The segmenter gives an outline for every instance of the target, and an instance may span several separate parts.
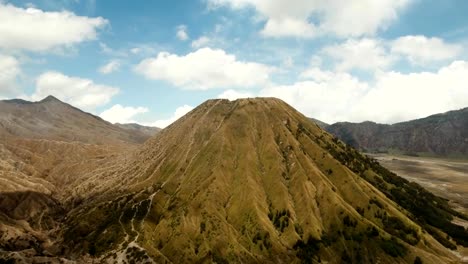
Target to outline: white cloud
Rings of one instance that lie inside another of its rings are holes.
[[[121,64],[119,60],[111,60],[111,61],[99,68],[99,72],[103,74],[108,74],[118,70],[120,68]]]
[[[179,25],[177,28],[176,36],[179,40],[184,41],[188,40],[189,38],[187,31],[187,26],[183,25]]]
[[[119,104],[115,104],[117,105],[114,105],[110,108],[102,112],[99,116],[105,120],[106,120],[112,123],[122,123],[120,124],[129,123],[133,123],[137,122],[132,119],[139,114],[148,112],[148,108],[142,107],[125,107]]]
[[[218,98],[223,99],[235,100],[241,98],[251,98],[256,96],[253,93],[241,91],[238,91],[230,89],[225,91],[219,95],[218,94]]]
[[[53,12],[48,12],[33,8],[19,8],[9,4],[4,4],[0,3],[0,47],[7,49],[21,49],[33,51],[45,51],[63,46],[68,47],[81,42],[96,39],[97,35],[97,30],[108,24],[107,20],[100,17],[94,18],[79,16],[67,11]]]
[[[248,7],[253,7],[261,17],[265,19],[266,23],[261,33],[266,36],[277,37],[286,37],[290,36],[299,37],[312,37],[319,34],[334,34],[342,37],[370,35],[374,34],[379,30],[384,29],[398,17],[398,13],[408,6],[412,0],[350,0],[346,1],[338,0],[278,0],[274,1],[270,0],[207,0],[208,4],[210,8],[216,8],[220,6],[228,6],[234,9],[240,9]],[[310,21],[314,19],[316,23]]]
[[[8,97],[17,95],[17,91],[18,87],[17,83],[17,79],[21,72],[20,65],[17,59],[13,57],[0,54],[0,97]]]
[[[139,54],[141,52],[141,48],[137,47],[130,49],[130,52],[133,54]]]
[[[201,37],[193,41],[192,40],[191,46],[196,49],[207,46],[210,43],[211,39],[205,36],[201,36]]]
[[[235,87],[246,88],[264,85],[268,83],[270,74],[274,70],[266,65],[253,62],[246,62],[240,61],[233,55],[227,54],[224,50],[218,49],[203,48],[183,56],[162,52],[155,58],[149,58],[142,61],[135,67],[135,71],[143,75],[147,78],[157,80],[163,80],[181,88],[196,90],[204,90],[218,88],[233,88]]]
[[[325,71],[321,69],[318,67],[313,67],[304,71],[299,75],[300,79],[306,79],[313,80],[317,82],[324,82],[329,81],[335,78],[339,75],[330,71]],[[349,76],[349,74],[344,74],[340,76]]]
[[[150,126],[161,128],[164,128],[171,124],[189,112],[194,109],[193,107],[188,105],[183,105],[185,106],[178,107],[175,111],[170,118],[166,119],[158,120],[154,122],[145,124],[145,125]]]
[[[360,40],[350,39],[343,43],[329,46],[322,49],[322,53],[336,60],[337,61],[336,70],[341,71],[346,71],[354,69],[369,70],[371,71],[379,69],[384,69],[390,66],[395,60],[386,50],[384,44],[382,41],[374,39],[365,38]]]
[[[324,0],[319,1],[325,5],[325,18],[321,24],[321,28],[326,32],[330,32],[342,37],[351,36],[373,35],[379,30],[383,30],[387,28],[391,22],[395,21],[398,17],[398,14],[411,4],[412,0],[381,0],[377,1],[373,0],[351,0],[347,1],[337,0],[330,1]]]
[[[436,37],[428,38],[424,36],[419,35],[417,36],[407,36],[401,37],[392,42],[392,52],[398,54],[407,56],[410,61],[415,64],[421,64],[423,65],[430,62],[447,60],[456,58],[463,50],[463,46],[462,45],[446,43],[443,39],[437,38]]]
[[[152,55],[156,53],[157,44],[146,44],[140,43],[142,44],[136,44],[134,47],[129,50],[131,54],[135,55],[144,56],[148,56]]]
[[[111,98],[119,92],[119,89],[113,87],[94,83],[92,80],[67,76],[58,72],[50,71],[42,74],[37,78],[35,91],[30,98],[33,100],[40,100],[49,95],[53,95],[59,99],[79,108],[89,111],[93,111],[96,107],[104,105],[110,102]]]
[[[270,37],[301,37],[308,38],[312,37],[317,34],[317,30],[313,24],[311,24],[305,20],[287,17],[283,18],[275,19],[270,18],[266,23],[261,33],[263,36]]]
[[[390,123],[424,117],[433,114],[466,107],[468,106],[468,62],[464,61],[456,61],[447,66],[441,68],[435,72],[424,72],[405,74],[397,72],[386,72],[378,75],[373,89],[368,92],[356,105],[352,118],[362,120],[366,119],[386,123]]]
[[[392,123],[421,118],[433,114],[468,107],[468,61],[457,61],[434,72],[422,72],[406,74],[392,71],[377,73],[373,82],[364,82],[347,73],[323,71],[318,68],[313,68],[303,72],[300,76],[306,80],[290,85],[269,87],[262,90],[259,96],[274,96],[284,100],[308,116],[330,123],[341,121],[359,122],[369,120],[384,123]]]
[[[315,69],[302,74],[302,78],[312,78],[312,80],[306,80],[298,82],[292,85],[274,86],[266,88],[260,91],[260,96],[275,97],[282,99],[306,115],[312,117],[328,122],[333,122],[341,120],[347,120],[349,111],[355,106],[353,100],[363,94],[368,88],[368,84],[360,81],[356,78],[346,73],[341,73],[323,72],[319,69]]]

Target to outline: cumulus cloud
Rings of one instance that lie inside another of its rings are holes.
[[[370,70],[384,69],[390,66],[395,60],[394,56],[388,53],[382,41],[374,39],[365,38],[357,40],[355,39],[350,39],[342,43],[328,46],[322,49],[322,53],[332,58],[337,61],[336,66],[336,70],[341,71],[348,71],[353,69]]]
[[[291,85],[277,86],[272,86],[264,89],[260,92],[260,96],[274,96],[284,100],[308,116],[330,123],[341,121],[359,122],[369,120],[384,123],[392,123],[424,117],[433,114],[466,107],[468,106],[468,61],[455,61],[449,65],[445,66],[434,72],[403,73],[394,71],[380,72],[376,74],[374,82],[365,82],[347,73],[324,71],[318,68],[309,69],[301,74],[302,80]]]
[[[106,120],[112,123],[122,123],[120,124],[129,123],[135,123],[136,121],[132,119],[139,114],[148,112],[148,108],[142,107],[126,107],[119,104],[115,104],[117,105],[114,105],[110,108],[102,112],[99,116],[105,120]]]
[[[189,112],[194,109],[192,106],[187,105],[183,105],[183,106],[177,108],[170,118],[158,120],[154,122],[145,124],[145,125],[150,126],[161,128],[164,128],[171,124]]]
[[[78,16],[73,13],[67,11],[53,12],[43,11],[34,7],[24,8],[16,7],[10,4],[0,3],[0,48],[11,49],[22,49],[32,51],[45,51],[64,46],[70,46],[85,41],[97,39],[97,30],[108,24],[107,20],[101,17],[93,18],[82,16]]]
[[[299,19],[287,17],[279,19],[269,19],[266,23],[263,29],[260,33],[264,36],[269,37],[301,37],[308,38],[312,37],[317,34],[317,30],[315,26],[303,19]]]
[[[354,109],[353,120],[362,120],[366,119],[386,123],[390,123],[424,117],[433,114],[466,107],[468,106],[468,62],[464,61],[455,61],[449,65],[441,68],[437,71],[433,72],[423,72],[406,74],[398,72],[386,72],[379,75],[373,88],[359,100]]]
[[[408,57],[411,62],[415,64],[424,64],[437,61],[442,61],[456,58],[463,50],[463,45],[446,43],[443,39],[435,37],[430,38],[420,35],[417,36],[404,36],[397,39],[392,42],[392,52],[396,54],[400,54]]]
[[[253,7],[266,22],[261,33],[266,36],[273,37],[312,37],[321,34],[332,34],[343,37],[370,35],[375,34],[379,29],[384,29],[397,18],[398,14],[406,7],[410,4],[411,0],[383,0],[379,1],[371,0],[350,0],[346,1],[336,0],[295,0],[291,1],[285,0],[207,0],[208,4],[210,8],[216,8],[222,6],[227,6],[235,10],[249,7]]]
[[[197,49],[203,47],[209,44],[211,40],[207,37],[205,36],[201,36],[201,37],[193,41],[192,40],[191,47]]]
[[[228,54],[223,50],[219,49],[203,48],[182,56],[165,52],[159,53],[156,58],[149,58],[142,61],[135,67],[135,71],[149,79],[166,81],[174,85],[185,89],[198,90],[204,90],[216,88],[231,88],[235,87],[246,88],[268,84],[270,73],[274,70],[266,65],[253,62],[247,62],[239,61],[234,55]]]
[[[92,80],[75,77],[71,77],[55,71],[50,71],[42,74],[37,78],[35,91],[31,96],[31,100],[40,100],[49,95],[53,95],[59,99],[79,108],[89,111],[94,111],[96,107],[104,105],[110,102],[111,98],[119,92],[119,88],[94,83]]]
[[[368,88],[368,84],[361,81],[347,73],[336,73],[323,71],[317,68],[309,70],[301,75],[304,80],[298,82],[291,85],[272,86],[262,90],[259,95],[267,97],[276,97],[285,101],[306,115],[312,117],[328,122],[334,122],[340,120],[347,120],[349,111],[355,106],[353,100],[365,93]]]
[[[256,96],[252,93],[243,91],[238,91],[230,89],[225,91],[219,95],[218,94],[218,98],[223,99],[235,100],[241,98],[249,98],[254,97]]]
[[[104,74],[108,74],[118,70],[120,68],[121,64],[119,60],[111,60],[111,61],[104,65],[98,69],[100,73]]]
[[[188,40],[189,38],[187,31],[187,26],[183,25],[180,25],[177,27],[176,36],[179,40],[184,41]]]
[[[15,57],[0,54],[0,97],[4,98],[17,95],[18,91],[17,79],[21,72],[20,65],[17,59],[13,58]]]

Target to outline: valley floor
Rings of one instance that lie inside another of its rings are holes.
[[[407,179],[418,183],[429,190],[438,195],[453,201],[455,207],[460,211],[468,214],[468,160],[453,160],[433,158],[427,158],[407,156],[400,156],[381,154],[371,155],[378,160],[382,165],[399,175]]]
[[[456,160],[437,158],[431,158],[407,156],[400,156],[385,154],[367,154],[378,160],[383,166],[410,181],[414,181],[439,196],[450,200],[454,208],[463,213],[468,214],[468,160]],[[462,254],[464,260],[468,261],[468,248],[463,248],[458,251]],[[468,222],[460,219],[453,220],[456,224],[464,226],[468,229]]]

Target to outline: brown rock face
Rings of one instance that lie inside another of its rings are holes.
[[[0,101],[0,260],[13,259],[20,261],[17,253],[31,261],[45,261],[51,252],[60,253],[53,247],[55,236],[67,211],[81,201],[80,196],[75,193],[76,186],[80,185],[84,177],[93,177],[88,172],[105,166],[109,157],[113,160],[116,155],[130,151],[150,136],[131,127],[123,129],[62,102],[53,97],[48,97],[39,102],[30,102],[19,100]],[[51,257],[49,261],[60,261]]]
[[[326,127],[327,131],[335,135],[345,142],[358,149],[373,152],[400,152],[406,154],[416,154],[455,157],[468,157],[468,107],[457,111],[453,111],[442,114],[433,115],[426,118],[390,125],[377,124],[372,122],[354,123],[336,123]]]

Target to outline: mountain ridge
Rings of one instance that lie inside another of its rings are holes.
[[[50,139],[66,141],[80,141],[86,143],[91,143],[104,144],[108,143],[115,144],[141,144],[152,135],[150,135],[132,127],[122,128],[106,121],[101,118],[61,101],[55,97],[50,95],[40,101],[32,102],[20,99],[4,100],[0,102],[0,111],[3,113],[0,116],[0,136],[7,137],[18,137],[36,139]],[[104,137],[98,137],[99,134],[107,135]]]
[[[468,157],[468,108],[463,108],[458,110],[454,110],[443,113],[431,115],[427,117],[393,124],[383,124],[367,121],[359,123],[345,122],[340,122],[324,127],[327,131],[335,135],[348,144],[363,151],[370,152],[387,152],[400,154],[437,156],[448,157]]]

